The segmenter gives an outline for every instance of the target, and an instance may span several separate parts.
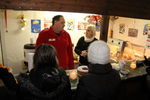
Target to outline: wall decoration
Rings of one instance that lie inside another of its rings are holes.
[[[125,24],[119,24],[119,33],[123,34],[125,31]]]
[[[83,19],[89,24],[95,25],[96,29],[96,31],[100,31],[100,27],[102,20],[102,16],[100,15],[89,15],[91,16],[87,16]]]
[[[74,30],[75,24],[75,20],[73,19],[68,19],[67,22],[67,26],[66,24],[67,30]]]
[[[128,35],[128,36],[133,37],[137,37],[138,33],[138,30],[133,28],[129,28]]]
[[[150,30],[150,24],[145,24],[144,26],[143,35],[147,35]]]
[[[100,25],[101,27],[100,23],[98,23],[94,26],[96,26],[96,31],[99,32],[100,30]]]
[[[102,16],[100,15],[89,15],[91,16],[87,16],[83,19],[86,21],[90,24],[96,25],[96,24],[100,23],[101,19],[102,21]]]
[[[24,30],[25,30],[25,26],[27,25],[27,22],[24,15],[23,14],[18,16],[19,22],[19,29]]]
[[[31,22],[31,32],[34,33],[39,33],[41,30],[41,20],[37,19],[32,19]]]
[[[46,29],[50,28],[51,24],[52,26],[52,21],[48,19],[44,19],[44,29]]]
[[[148,33],[147,41],[146,46],[149,50],[150,48],[150,34]]]
[[[86,30],[88,25],[90,25],[86,22],[78,22],[78,30]]]

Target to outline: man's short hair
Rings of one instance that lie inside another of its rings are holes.
[[[54,25],[55,21],[59,21],[60,17],[64,17],[61,15],[57,15],[53,17],[52,20],[52,25]]]

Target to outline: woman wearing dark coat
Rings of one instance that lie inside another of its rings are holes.
[[[88,26],[86,31],[85,36],[84,36],[79,39],[75,48],[75,52],[79,55],[80,58],[79,59],[80,65],[88,65],[87,54],[87,50],[90,44],[96,40],[98,39],[95,38],[96,30],[95,32],[95,27],[91,26]]]
[[[34,65],[34,68],[30,71],[29,75],[25,74],[21,74],[17,79],[20,86],[20,91],[21,95],[24,99],[25,100],[66,100],[67,98],[71,98],[71,88],[70,84],[69,79],[64,70],[57,67],[59,66],[55,48],[53,46],[46,44],[41,44],[36,50],[33,61]]]
[[[70,84],[69,79],[64,70],[57,67],[59,66],[56,52],[53,46],[46,44],[42,44],[36,49],[33,61],[34,64],[34,68],[28,73],[23,73],[16,77],[16,78],[18,82],[17,84],[12,74],[10,73],[5,69],[0,70],[0,78],[2,78],[7,89],[4,90],[8,90],[8,93],[6,92],[4,96],[3,94],[3,97],[8,97],[5,95],[10,94],[7,96],[11,96],[15,98],[15,100],[57,100],[64,100],[71,99],[71,88]],[[4,98],[5,100],[8,98]],[[13,100],[13,98],[10,99]],[[9,92],[11,92],[11,95],[10,93]]]
[[[114,70],[109,62],[109,55],[110,57],[109,49],[106,43],[102,41],[95,41],[97,42],[93,42],[89,47],[88,52],[88,60],[90,63],[88,67],[89,68],[89,72],[81,77],[79,81],[78,88],[77,86],[76,100],[114,100],[117,93],[118,88],[121,80],[118,72]]]
[[[18,84],[17,86],[16,81],[13,75],[5,68],[0,68],[0,100],[17,100],[17,96]]]

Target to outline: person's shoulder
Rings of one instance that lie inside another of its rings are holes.
[[[85,81],[89,79],[91,76],[91,74],[89,73],[82,75],[80,78],[81,81]]]
[[[96,38],[94,38],[94,40],[99,40]]]
[[[81,37],[80,38],[80,39],[84,39],[84,36],[83,36]]]
[[[65,35],[70,36],[68,32],[64,30],[62,30],[61,34],[62,32],[64,36]]]
[[[66,30],[62,30],[61,32],[67,34],[69,34]]]
[[[78,39],[81,41],[85,40],[84,39],[84,36],[83,36]]]
[[[64,69],[59,67],[58,70],[60,74],[65,75],[66,75],[66,73]]]
[[[121,78],[118,71],[114,69],[112,69],[111,74],[113,76],[115,76],[113,77],[119,80],[121,80]]]
[[[51,30],[49,29],[43,29],[40,33],[40,34],[44,34],[49,32]]]

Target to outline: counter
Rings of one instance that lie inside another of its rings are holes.
[[[141,76],[143,76],[147,74],[146,72],[146,68],[143,66],[139,67],[135,69],[132,69],[129,67],[130,63],[128,63],[125,67],[124,69],[128,69],[130,71],[128,75],[122,75],[120,72],[121,80],[125,80],[134,78],[138,77],[137,78]],[[79,77],[75,80],[71,80],[70,78],[71,88],[72,90],[77,88],[77,85],[79,81]],[[74,69],[72,70],[77,70],[75,69]],[[68,70],[67,71],[68,73]],[[71,70],[70,69],[70,71],[71,71]],[[82,77],[82,76],[81,75],[81,77]]]
[[[124,67],[130,71],[128,75],[123,75],[125,76],[121,75],[121,79],[123,80],[131,78],[133,78],[145,75],[147,74],[146,69],[144,66],[139,67],[135,69],[132,69],[128,66]]]

